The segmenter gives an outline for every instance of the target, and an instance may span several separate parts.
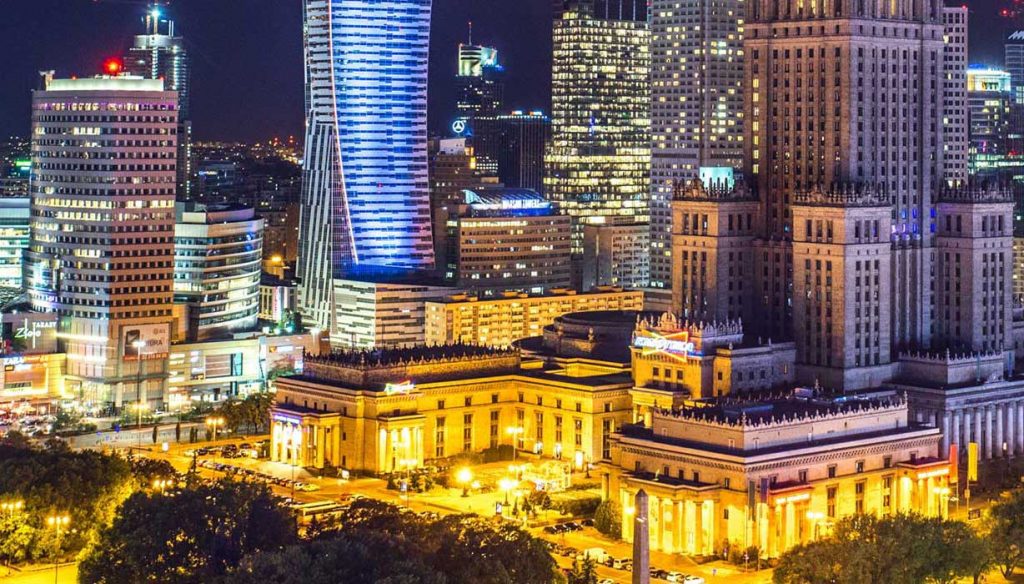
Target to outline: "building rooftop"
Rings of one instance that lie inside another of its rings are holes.
[[[121,75],[116,77],[102,76],[68,79],[52,79],[46,87],[46,92],[82,91],[164,91],[164,83],[162,79],[145,79],[141,77],[126,75]]]
[[[790,393],[781,395],[728,396],[672,409],[664,414],[677,418],[690,419],[729,425],[755,426],[790,422],[818,417],[905,405],[905,398],[897,395],[869,396],[850,396],[846,395],[828,396],[809,388],[797,388]]]

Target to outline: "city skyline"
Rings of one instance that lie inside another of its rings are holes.
[[[176,0],[168,11],[193,52],[194,140],[262,141],[271,137],[303,136],[301,3],[272,0],[224,0],[213,5],[193,0]],[[38,70],[57,68],[58,76],[98,74],[105,58],[124,54],[144,28],[143,17],[147,2],[40,0],[15,0],[6,7],[0,51],[20,57],[8,63],[10,82],[0,88],[0,135],[27,135],[30,90],[38,86]],[[501,0],[436,0],[431,31],[429,126],[431,135],[444,133],[454,115],[456,88],[448,82],[454,73],[458,43],[467,41],[467,22],[474,22],[474,42],[498,48],[507,72],[506,109],[540,109],[550,114],[551,1],[529,0],[512,3]],[[1014,28],[998,17],[999,1],[971,2],[969,62],[996,65],[1002,63],[1004,32]],[[244,98],[248,108],[222,108],[223,103]],[[47,12],[46,26],[33,17],[39,9]],[[999,34],[986,33],[994,25]],[[255,52],[261,59],[248,58]]]

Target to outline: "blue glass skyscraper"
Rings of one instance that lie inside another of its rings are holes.
[[[304,9],[306,108],[307,114],[303,174],[298,275],[302,282],[302,308],[305,315],[321,326],[330,326],[333,278],[367,269],[426,268],[433,267],[427,169],[427,77],[431,0],[305,0]]]

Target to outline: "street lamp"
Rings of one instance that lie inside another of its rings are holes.
[[[510,478],[503,478],[499,480],[499,488],[504,491],[505,496],[504,501],[505,506],[509,505],[509,493],[512,489],[516,487],[518,483],[514,479]]]
[[[517,441],[519,436],[525,432],[524,427],[519,426],[506,427],[506,433],[512,437],[513,457],[513,464],[516,460],[517,448]]]
[[[221,416],[211,416],[207,417],[205,421],[206,425],[212,428],[213,436],[213,441],[217,440],[217,429],[225,424],[225,418]]]
[[[24,506],[24,501],[20,500],[10,501],[0,503],[0,511],[3,511],[9,518],[14,516],[18,512],[22,510]]]
[[[154,479],[152,485],[153,489],[163,494],[167,487],[171,486],[173,483],[171,479]]]
[[[55,530],[55,547],[54,562],[55,566],[54,579],[54,584],[58,584],[59,558],[61,529],[66,529],[70,522],[70,517],[67,515],[52,515],[47,518],[47,525]]]
[[[462,497],[468,497],[468,489],[473,477],[472,472],[468,467],[463,467],[457,471],[456,478],[457,483],[462,485],[463,490]]]
[[[143,365],[142,350],[147,344],[141,338],[131,342],[136,351],[137,369],[137,378],[136,382],[137,396],[137,401],[138,421],[136,430],[139,435],[139,444],[141,447],[141,420],[143,404],[141,378]]]

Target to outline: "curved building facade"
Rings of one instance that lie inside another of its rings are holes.
[[[345,273],[366,268],[432,268],[434,260],[431,239],[427,163],[427,73],[431,0],[305,0],[304,7],[307,124],[306,128],[298,274],[302,281],[301,306],[307,317],[321,326],[329,325],[331,310],[331,279]]]

